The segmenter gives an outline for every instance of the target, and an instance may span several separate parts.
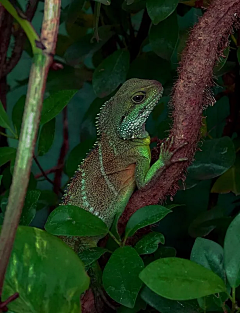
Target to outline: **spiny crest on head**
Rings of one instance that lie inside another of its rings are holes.
[[[110,106],[113,100],[113,97],[112,97],[104,103],[100,108],[100,110],[96,117],[95,122],[96,127],[97,131],[97,136],[99,136],[101,132],[100,131],[101,125],[99,125],[105,121],[105,116],[104,112],[107,106],[108,108],[109,104]]]

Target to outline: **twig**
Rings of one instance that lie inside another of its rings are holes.
[[[35,162],[40,170],[42,174],[47,181],[54,186],[54,182],[48,178],[45,172],[41,166],[35,155],[34,154],[33,158]],[[59,189],[59,190],[63,195],[64,191],[60,188]]]
[[[15,293],[12,295],[6,300],[4,302],[0,303],[0,310],[2,310],[6,308],[9,303],[10,303],[19,297],[19,293]]]
[[[45,173],[46,176],[47,175],[53,173],[55,173],[58,169],[63,167],[63,165],[59,166],[56,166],[44,171],[44,174],[42,172],[35,175],[35,179],[37,179],[43,177]]]
[[[42,51],[37,47],[39,41],[35,42],[33,62],[30,74],[27,96],[18,148],[17,152],[12,184],[10,190],[9,199],[1,232],[0,241],[0,296],[2,293],[4,279],[15,236],[26,194],[31,168],[34,150],[39,123],[41,109],[49,67],[52,62],[53,56],[55,52],[59,22],[60,12],[60,0],[45,0],[44,9],[44,17],[42,27],[41,40],[46,49]],[[32,46],[34,42],[33,32],[29,32],[33,39]],[[26,28],[26,20],[23,26]],[[14,16],[16,19],[20,17]]]

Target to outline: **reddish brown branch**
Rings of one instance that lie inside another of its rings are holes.
[[[167,169],[161,178],[152,189],[135,192],[131,198],[127,207],[121,219],[120,224],[121,228],[124,226],[131,215],[142,206],[156,204],[161,200],[165,199],[167,195],[174,195],[178,188],[178,180],[183,178],[183,174],[186,170],[188,165],[192,162],[196,149],[199,138],[199,132],[201,124],[205,89],[212,85],[212,74],[214,65],[219,56],[228,43],[228,37],[231,32],[233,27],[240,15],[240,0],[215,0],[191,32],[187,45],[183,53],[181,62],[178,71],[179,77],[174,88],[172,98],[173,116],[173,124],[170,135],[175,137],[174,147],[178,147],[182,142],[188,142],[187,146],[183,148],[176,154],[175,158],[180,158],[187,157],[190,161],[174,164]]]
[[[7,305],[19,297],[19,293],[15,293],[8,298],[8,299],[3,302],[0,301],[0,310],[2,310],[2,312],[7,312],[8,310]]]

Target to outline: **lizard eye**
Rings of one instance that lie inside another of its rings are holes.
[[[133,102],[138,104],[144,102],[142,101],[146,98],[146,94],[144,92],[140,92],[142,93],[137,94],[132,97],[132,100]]]

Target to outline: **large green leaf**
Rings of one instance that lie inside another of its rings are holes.
[[[40,132],[38,144],[38,155],[41,156],[42,156],[48,152],[52,145],[54,140],[55,134],[55,127],[56,121],[54,117],[53,119],[43,125]]]
[[[8,161],[12,161],[15,157],[16,155],[16,149],[11,147],[0,147],[0,166],[1,166],[8,162]]]
[[[137,252],[141,255],[142,254],[150,254],[155,252],[158,248],[159,243],[163,244],[165,243],[165,239],[163,235],[163,234],[156,232],[151,232],[143,237],[138,241],[134,247]]]
[[[84,61],[85,57],[91,55],[97,51],[113,36],[114,32],[112,31],[112,27],[107,25],[108,26],[103,26],[99,27],[99,37],[102,39],[98,42],[94,41],[94,42],[91,41],[93,34],[88,34],[82,37],[76,42],[71,45],[67,50],[65,54],[65,58],[68,64],[75,66]]]
[[[140,278],[151,290],[160,295],[169,299],[176,300],[189,300],[198,298],[212,294],[226,291],[226,287],[221,278],[211,271],[198,264],[188,260],[179,258],[163,258],[150,263],[140,274]]]
[[[67,312],[76,313],[80,313],[80,295],[89,287],[89,279],[84,270],[84,266],[76,254],[66,245],[59,239],[42,230],[35,228],[23,226],[18,228],[13,249],[7,270],[3,291],[3,301],[16,292],[19,292],[19,298],[9,304],[10,311],[17,313],[44,313],[49,313],[56,312],[63,313]]]
[[[238,287],[240,284],[240,214],[238,214],[231,223],[229,227],[228,228],[225,238],[224,245],[224,261],[227,277],[231,287]]]
[[[40,121],[41,125],[42,125],[48,122],[60,113],[69,102],[75,94],[76,94],[77,90],[61,90],[51,94],[48,98],[43,101],[43,105],[41,115],[41,119]]]
[[[154,25],[156,25],[160,22],[167,18],[176,8],[178,4],[178,0],[147,0],[146,4],[148,13]]]
[[[117,50],[103,61],[95,70],[93,76],[93,85],[94,91],[98,97],[102,98],[107,96],[113,92],[121,83],[125,82],[127,74],[129,68],[130,56],[129,52],[125,50]]]
[[[228,137],[223,137],[218,139],[206,140],[201,147],[201,151],[197,151],[195,155],[195,160],[192,165],[188,167],[188,176],[196,180],[200,180],[209,179],[216,177],[223,174],[225,172],[234,164],[235,158],[235,149],[232,140]]]
[[[156,223],[162,219],[168,214],[172,211],[160,205],[149,205],[151,206],[146,206],[141,208],[134,213],[130,218],[126,226],[125,233],[125,240],[129,237],[134,235],[135,232],[139,229],[147,226]]]
[[[158,311],[162,313],[195,313],[202,312],[202,311],[199,307],[198,302],[195,300],[177,301],[168,299],[156,294],[152,290],[145,286],[141,292],[141,296],[145,302],[154,308]]]
[[[150,31],[149,35],[149,39],[151,46],[153,50],[156,54],[164,59],[169,60],[170,60],[176,45],[178,38],[178,30],[177,15],[178,14],[174,13],[173,14],[163,21],[156,26],[152,25]]]
[[[103,236],[108,233],[108,229],[106,224],[99,218],[87,211],[83,209],[76,206],[70,205],[62,205],[53,210],[53,211],[49,216],[47,221],[45,225],[45,229],[50,233],[55,235],[70,236]]]
[[[138,276],[144,265],[142,260],[138,254],[135,249],[129,246],[127,246],[116,249],[110,258],[103,272],[103,285],[105,289],[109,296],[119,303],[129,308],[133,308],[138,294],[142,284]]]

